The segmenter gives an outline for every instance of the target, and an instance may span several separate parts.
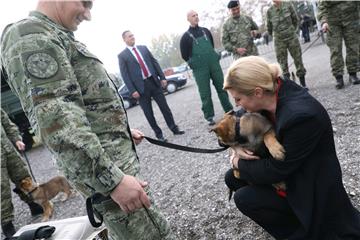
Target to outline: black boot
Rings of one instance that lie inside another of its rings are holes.
[[[353,84],[353,85],[360,84],[360,79],[358,78],[357,77],[356,73],[349,73],[349,82]]]
[[[16,233],[15,228],[12,222],[10,221],[11,222],[2,223],[1,225],[3,234],[7,237],[5,238],[10,238]]]
[[[305,80],[305,76],[300,76],[299,79],[300,83],[302,87],[307,88],[306,85]]]
[[[337,84],[335,85],[336,89],[342,89],[344,86],[343,76],[341,75],[337,75],[336,78]]]
[[[42,206],[34,202],[29,202],[31,203],[28,203],[31,213],[32,216],[36,216],[42,214],[43,212],[43,210]]]

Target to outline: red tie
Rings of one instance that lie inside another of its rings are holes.
[[[146,78],[147,78],[149,74],[147,69],[146,68],[146,67],[136,48],[134,47],[133,49],[135,53],[137,59],[139,63],[145,77]]]

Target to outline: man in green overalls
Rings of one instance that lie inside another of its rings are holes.
[[[206,28],[198,26],[199,20],[198,14],[192,10],[187,13],[187,19],[190,24],[189,28],[183,35],[180,42],[180,48],[182,57],[188,64],[193,71],[202,103],[202,109],[205,119],[208,121],[209,125],[214,125],[214,106],[211,97],[210,78],[217,92],[221,104],[224,111],[227,112],[234,109],[229,100],[228,94],[223,89],[223,72],[219,62],[220,56],[215,52],[214,47],[213,39],[210,31]]]

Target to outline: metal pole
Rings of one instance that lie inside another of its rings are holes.
[[[322,42],[325,43],[324,33],[323,32],[321,27],[321,23],[319,22],[317,18],[318,12],[316,1],[317,2],[316,0],[311,0],[311,3],[313,7],[313,10],[315,18],[318,31],[321,36]]]

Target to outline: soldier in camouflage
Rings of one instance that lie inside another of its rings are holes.
[[[327,33],[327,44],[330,49],[330,58],[332,73],[336,80],[335,88],[340,89],[344,87],[344,82],[343,78],[344,70],[344,62],[342,52],[343,39],[345,41],[346,51],[346,65],[349,76],[349,82],[355,84],[360,84],[360,80],[356,75],[359,70],[359,47],[360,37],[359,30],[360,26],[359,23],[360,19],[359,15],[360,9],[360,1],[321,1],[319,4],[319,9],[318,18],[321,23],[323,31]]]
[[[130,130],[126,113],[121,99],[101,61],[87,49],[85,45],[75,40],[73,32],[83,20],[90,20],[93,1],[43,1],[39,0],[36,11],[31,12],[29,17],[6,27],[1,39],[2,61],[9,76],[9,84],[14,92],[19,96],[23,107],[34,129],[40,134],[42,141],[55,157],[58,165],[67,178],[85,198],[94,194],[102,196],[94,200],[94,209],[103,216],[105,224],[108,228],[111,238],[119,240],[143,240],[174,239],[173,235],[167,221],[155,205],[148,184],[141,180],[139,173],[140,164],[134,145],[142,140],[143,134],[137,130]]]
[[[299,77],[300,83],[303,87],[306,87],[305,78],[306,70],[304,67],[302,57],[301,48],[297,33],[299,25],[299,21],[296,13],[294,8],[291,3],[280,1],[282,0],[273,0],[273,4],[268,10],[266,16],[267,27],[268,33],[274,37],[274,41],[276,57],[283,71],[283,75],[289,78],[290,76],[288,62],[288,50],[293,59],[296,69],[296,75]]]
[[[258,27],[251,17],[244,15],[240,14],[240,4],[238,0],[231,0],[227,6],[231,14],[231,16],[227,19],[223,25],[222,30],[222,43],[225,49],[232,54],[235,60],[241,57],[254,55],[258,55],[258,51],[253,41],[253,39],[257,34]]]
[[[38,204],[34,203],[32,199],[19,189],[20,184],[23,179],[30,176],[29,172],[21,156],[15,148],[21,151],[25,151],[25,145],[22,141],[20,133],[17,127],[9,118],[5,111],[1,108],[1,225],[3,234],[9,239],[15,232],[15,229],[13,224],[14,216],[14,208],[12,202],[11,189],[9,179],[14,183],[16,187],[14,191],[19,195],[20,199],[27,203],[30,207],[31,213],[34,216],[42,213],[43,211],[42,207]]]

